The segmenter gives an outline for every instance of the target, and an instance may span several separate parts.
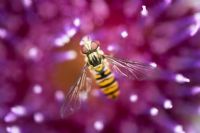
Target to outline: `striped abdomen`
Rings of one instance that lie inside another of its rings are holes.
[[[119,93],[119,89],[118,82],[116,81],[114,76],[109,67],[102,64],[99,65],[95,67],[94,68],[94,74],[96,81],[96,82],[100,88],[103,93],[109,98],[114,99],[118,97]]]

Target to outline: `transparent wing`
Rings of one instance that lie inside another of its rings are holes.
[[[148,74],[150,74],[155,67],[153,65],[149,64],[141,63],[133,61],[131,61],[120,59],[106,55],[104,55],[107,60],[111,65],[114,70],[121,75],[125,76],[131,79],[133,79],[142,80],[146,78]]]
[[[87,70],[87,65],[84,65],[83,69],[82,67],[82,71],[77,81],[72,87],[67,90],[64,102],[61,108],[60,114],[61,112],[61,117],[64,118],[64,117],[69,115],[75,111],[80,108],[81,102],[86,99],[89,91],[90,91],[91,87],[91,79],[87,76],[86,72],[87,74],[86,68]]]

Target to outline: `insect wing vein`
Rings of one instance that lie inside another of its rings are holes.
[[[82,68],[82,72],[79,77],[77,81],[72,87],[67,90],[65,97],[65,99],[61,108],[61,112],[60,110],[61,116],[62,118],[69,115],[80,108],[81,103],[80,92],[84,92],[87,93],[89,92],[88,88],[91,88],[87,85],[91,85],[90,84],[86,82],[88,82],[86,73],[87,65],[84,65],[83,70]]]
[[[133,61],[129,61],[121,59],[120,59],[106,55],[105,56],[105,57],[112,66],[115,71],[121,75],[125,76],[131,79],[135,79],[142,80],[146,78],[148,74],[149,73],[155,68],[153,67],[149,64],[141,63]]]

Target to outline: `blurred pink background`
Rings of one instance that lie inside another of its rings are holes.
[[[0,133],[96,133],[100,132],[107,133],[200,133],[199,121],[200,103],[200,70],[200,36],[199,32],[200,24],[200,0],[156,0],[152,1],[146,0],[1,0],[0,3],[0,117]],[[156,72],[150,75],[149,79],[144,81],[130,80],[120,76],[116,76],[120,84],[121,94],[117,101],[109,100],[99,92],[98,87],[93,87],[90,95],[77,112],[64,119],[60,117],[60,108],[63,102],[65,92],[76,80],[84,63],[84,59],[80,51],[79,42],[84,35],[89,35],[93,38],[102,42],[100,46],[106,54],[126,59],[144,62],[150,62],[158,66]]]

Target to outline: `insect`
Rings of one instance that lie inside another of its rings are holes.
[[[120,59],[107,55],[106,56],[100,48],[100,44],[98,41],[94,41],[90,39],[91,38],[87,36],[83,38],[81,42],[82,46],[81,51],[83,52],[81,53],[85,55],[85,64],[82,69],[81,73],[78,79],[75,83],[71,88],[67,90],[66,97],[64,101],[63,105],[61,109],[61,117],[65,117],[65,114],[69,114],[73,112],[79,108],[81,103],[83,99],[83,94],[87,95],[87,93],[89,93],[91,89],[91,80],[87,74],[87,70],[89,70],[91,74],[92,72],[93,77],[96,81],[96,83],[99,87],[101,91],[107,98],[111,99],[115,99],[119,96],[120,92],[118,83],[112,71],[113,70],[122,75],[131,79],[143,79],[148,71],[153,69],[154,67],[152,65],[131,61]]]

